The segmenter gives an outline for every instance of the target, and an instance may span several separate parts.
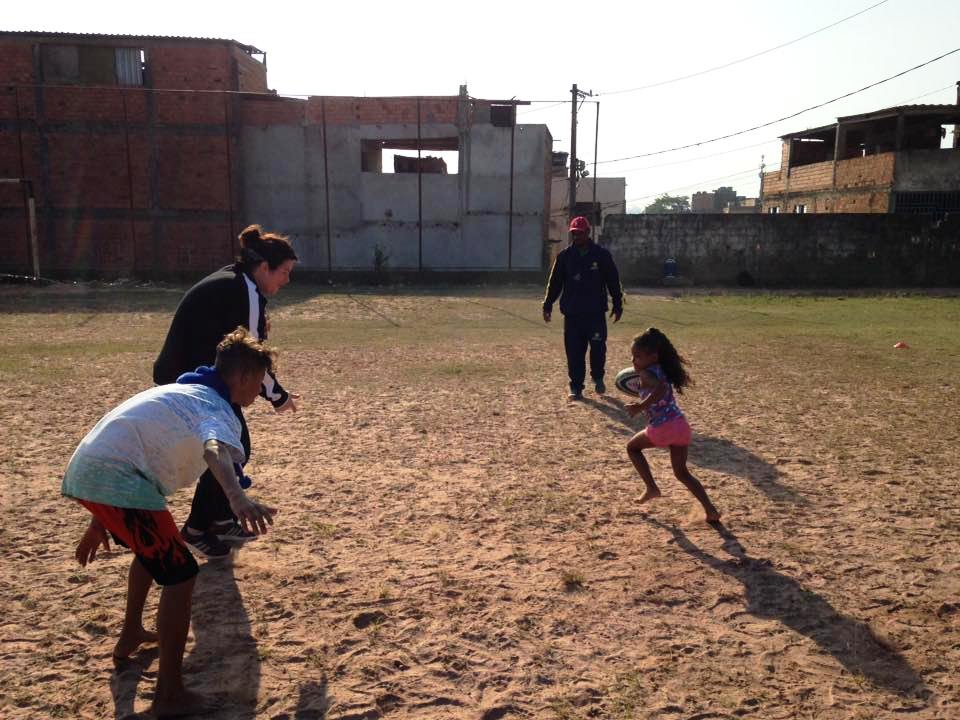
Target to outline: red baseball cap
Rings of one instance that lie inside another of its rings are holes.
[[[589,233],[591,230],[591,226],[586,217],[578,216],[572,219],[570,223],[569,230],[571,232],[578,232]]]

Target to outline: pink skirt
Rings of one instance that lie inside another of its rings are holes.
[[[692,431],[685,417],[681,416],[657,426],[647,426],[644,433],[653,445],[657,447],[680,446],[689,446],[691,439]]]

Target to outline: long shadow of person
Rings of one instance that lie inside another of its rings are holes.
[[[691,456],[691,463],[699,467],[718,471],[745,478],[756,488],[771,500],[789,502],[800,505],[810,504],[806,498],[779,482],[781,474],[776,467],[752,452],[726,439],[694,433],[693,442],[697,448],[697,452]]]
[[[294,716],[294,720],[322,720],[326,717],[330,704],[330,699],[327,693],[327,682],[325,678],[318,682],[310,681],[300,685],[298,704]]]
[[[137,720],[150,717],[148,715],[135,712],[135,704],[138,686],[142,678],[148,678],[151,682],[155,682],[156,673],[148,670],[149,666],[158,659],[159,653],[157,647],[152,647],[138,652],[130,658],[122,661],[114,661],[115,668],[110,678],[109,683],[114,705],[114,714],[115,720]]]
[[[694,466],[718,471],[746,479],[771,500],[789,502],[800,505],[809,504],[805,498],[779,482],[780,473],[777,468],[750,451],[726,439],[712,437],[698,433],[694,433],[692,446],[694,450],[688,461]],[[585,397],[583,402],[614,421],[614,431],[625,437],[630,437],[644,428],[643,418],[631,418],[625,410],[625,403],[613,396],[604,396],[602,401]]]
[[[921,677],[898,652],[876,637],[867,624],[841,614],[826,600],[791,578],[774,570],[769,560],[750,557],[734,534],[721,524],[714,525],[723,539],[723,548],[731,557],[724,559],[710,554],[691,542],[682,530],[647,516],[648,522],[670,533],[679,547],[697,560],[742,582],[746,591],[747,612],[757,617],[773,619],[816,642],[821,649],[830,654],[852,675],[865,677],[878,686],[906,696],[927,697],[929,693]]]
[[[216,712],[203,717],[239,720],[255,718],[261,671],[258,649],[251,632],[251,624],[237,585],[233,560],[219,563],[207,563],[201,566],[193,595],[192,622],[195,643],[184,664],[184,673],[188,687],[201,693],[215,696],[220,706]]]

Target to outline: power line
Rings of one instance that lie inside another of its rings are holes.
[[[629,89],[598,93],[598,96],[608,96],[640,91],[678,82],[697,77],[739,64],[778,50],[801,41],[845,22],[885,4],[888,0],[881,1],[847,17],[782,44],[737,60],[679,77]]]
[[[620,158],[600,161],[596,164],[604,164],[653,156],[704,145],[744,134],[788,120],[813,110],[818,109],[865,91],[924,67],[960,51],[959,47],[937,57],[856,90],[774,120],[739,131],[713,138],[672,148]]]
[[[654,169],[693,162],[764,146],[775,142],[779,142],[781,138],[774,138],[749,145],[723,151],[665,163],[661,163],[635,168],[618,170],[617,172],[622,174],[635,173],[645,170]],[[912,102],[946,90],[954,88],[956,84],[952,84],[900,101],[896,102],[895,106],[905,105]]]

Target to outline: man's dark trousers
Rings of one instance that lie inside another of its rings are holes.
[[[586,369],[585,354],[589,346],[589,355],[591,375],[594,382],[602,381],[604,376],[606,352],[607,329],[605,312],[582,315],[565,315],[564,320],[564,343],[567,361],[571,392],[581,392],[584,387]]]

